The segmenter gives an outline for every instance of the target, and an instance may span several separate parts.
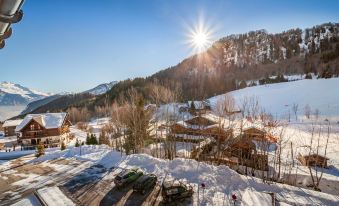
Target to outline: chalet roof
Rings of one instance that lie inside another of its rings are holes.
[[[219,128],[218,121],[219,121],[219,117],[213,114],[209,113],[208,114],[204,114],[200,116],[194,116],[188,119],[177,122],[176,124],[180,125],[186,128],[193,129],[207,129],[216,127]],[[202,118],[208,120],[210,124],[204,125],[200,125],[190,124],[195,121],[189,121],[197,118]],[[235,126],[229,124],[228,120],[224,119],[223,120],[224,129],[230,129],[228,128]]]
[[[26,116],[21,123],[21,124],[16,127],[16,131],[21,131],[32,119],[39,123],[42,126],[47,129],[49,129],[60,128],[62,125],[64,121],[67,116],[67,113],[45,113],[43,114],[30,114],[26,115]]]
[[[208,118],[204,115],[202,116],[195,116],[185,120],[177,122],[177,124],[178,124],[184,127],[192,129],[205,129],[210,128],[216,126],[216,122]],[[193,120],[198,120],[196,121],[202,120],[206,120],[207,124],[208,123],[207,125],[193,124],[195,121]]]
[[[245,132],[251,130],[255,130],[259,133],[265,133],[265,131],[261,128],[259,128],[255,126],[248,126],[250,127],[245,127],[243,131]]]
[[[311,154],[309,155],[303,155],[304,158],[319,158],[328,160],[330,159],[322,155],[316,154]]]
[[[3,127],[15,127],[19,125],[23,120],[24,119],[20,119],[16,120],[6,120],[2,126]]]

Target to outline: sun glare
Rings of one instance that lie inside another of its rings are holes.
[[[195,52],[201,52],[210,46],[212,41],[212,35],[213,31],[204,24],[201,22],[199,22],[199,23],[189,29],[188,38],[188,42]]]
[[[199,48],[202,48],[207,46],[208,41],[207,37],[208,38],[206,34],[204,33],[196,33],[195,35],[194,33],[193,41],[195,45]]]

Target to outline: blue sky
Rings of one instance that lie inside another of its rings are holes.
[[[162,69],[175,65],[192,54],[192,48],[186,43],[188,31],[201,19],[214,30],[212,38],[216,40],[224,36],[235,33],[243,33],[251,30],[264,29],[272,33],[280,32],[295,27],[303,28],[327,22],[339,22],[339,1],[287,0],[246,0],[145,0],[26,0],[23,8],[25,14],[23,20],[14,26],[14,32],[11,38],[7,40],[5,49],[0,50],[0,81],[9,81],[17,83],[46,92],[54,92],[69,91],[76,92],[88,89],[101,83],[140,76],[144,77]]]

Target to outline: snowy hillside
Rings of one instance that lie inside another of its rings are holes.
[[[46,97],[50,95],[49,94],[41,92],[21,86],[22,85],[12,83],[10,82],[1,82],[0,85],[0,105],[25,105],[29,103]]]
[[[266,111],[279,118],[286,118],[290,111],[293,116],[292,105],[294,104],[298,104],[298,115],[303,115],[305,106],[309,105],[314,112],[317,108],[322,116],[335,116],[339,115],[339,78],[333,78],[331,79],[306,79],[297,81],[249,87],[228,93],[232,95],[235,98],[237,105],[241,105],[242,101],[246,98],[254,97],[258,99],[260,104]],[[215,105],[217,101],[222,95],[221,95],[210,98],[211,103]]]
[[[111,81],[113,82],[101,84],[92,89],[86,91],[83,93],[89,93],[93,95],[100,95],[105,93],[113,87],[117,82],[118,81]]]

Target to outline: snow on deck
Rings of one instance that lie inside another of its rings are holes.
[[[55,187],[46,187],[39,190],[38,189],[38,193],[40,196],[48,206],[61,206],[59,205],[67,206],[71,206],[75,205],[68,197],[63,194],[63,193],[58,187],[54,186]]]
[[[32,194],[13,204],[11,205],[14,206],[41,206],[41,205],[38,199]]]

